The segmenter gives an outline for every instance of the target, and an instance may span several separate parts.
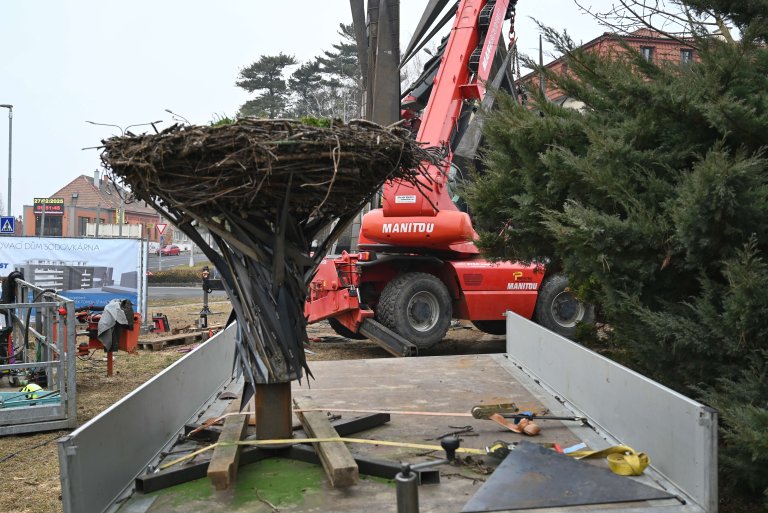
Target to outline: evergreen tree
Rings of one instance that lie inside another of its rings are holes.
[[[236,84],[250,92],[260,92],[255,98],[247,102],[240,108],[239,115],[244,116],[248,115],[274,118],[279,116],[351,119],[360,117],[362,93],[361,76],[352,24],[339,24],[339,34],[343,40],[333,46],[333,50],[325,50],[322,55],[300,65],[286,80],[284,76],[286,67],[297,64],[294,58],[281,53],[275,56],[262,56],[255,62],[241,71]]]
[[[261,56],[259,60],[241,70],[236,85],[251,93],[258,92],[256,97],[242,105],[239,112],[239,116],[252,116],[267,117],[272,119],[281,116],[285,113],[288,95],[288,88],[284,73],[286,67],[296,64],[294,57],[281,53],[271,56],[267,55]]]
[[[318,59],[324,78],[323,82],[333,100],[333,117],[337,117],[345,120],[359,118],[362,103],[362,79],[353,25],[340,23],[338,33],[342,38],[339,43],[333,45],[333,50],[326,50]]]
[[[486,126],[486,171],[469,190],[469,203],[482,231],[480,244],[487,253],[498,258],[548,261],[551,268],[564,271],[581,297],[601,305],[611,342],[621,348],[622,361],[681,392],[692,394],[722,410],[723,474],[729,484],[754,494],[768,493],[768,260],[768,161],[765,154],[768,130],[768,51],[763,44],[768,36],[768,3],[718,0],[683,1],[699,13],[713,13],[738,24],[742,40],[706,37],[692,26],[700,61],[686,66],[649,62],[627,47],[623,58],[613,59],[577,50],[567,36],[547,29],[544,34],[567,58],[569,74],[559,76],[540,68],[549,82],[586,106],[580,111],[561,108],[534,92],[531,105],[523,109],[506,97],[500,111],[490,114]]]
[[[324,81],[319,60],[315,59],[299,66],[289,79],[288,83],[293,102],[293,108],[292,113],[294,117],[309,116],[319,118],[330,116],[330,101],[328,92],[324,86]]]

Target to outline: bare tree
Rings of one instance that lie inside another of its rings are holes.
[[[584,4],[583,0],[573,0],[581,11],[592,16],[602,25],[619,34],[627,34],[639,28],[644,27],[657,31],[673,39],[690,45],[692,36],[719,35],[729,42],[733,41],[729,22],[718,13],[705,8],[691,6],[689,2],[678,0],[615,0],[607,10],[598,10]]]

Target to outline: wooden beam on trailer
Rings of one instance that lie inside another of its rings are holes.
[[[351,486],[357,483],[359,478],[359,471],[358,466],[344,442],[320,442],[313,444],[331,484],[335,488]],[[339,436],[325,413],[320,411],[295,412],[301,422],[308,436],[316,438],[335,438]],[[317,408],[309,398],[294,398],[293,402],[298,410]]]
[[[225,419],[218,441],[219,445],[215,447],[206,473],[216,490],[226,490],[236,481],[237,473],[242,445],[228,445],[228,443],[240,442],[246,432],[248,424],[248,414],[241,414],[237,415],[228,415]],[[226,414],[239,412],[242,390],[225,410]]]

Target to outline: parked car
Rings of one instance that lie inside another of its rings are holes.
[[[161,249],[159,254],[163,256],[172,256],[179,255],[181,251],[178,245],[168,245],[166,246],[165,246]]]

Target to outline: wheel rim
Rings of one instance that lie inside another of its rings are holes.
[[[551,313],[554,320],[559,326],[567,328],[574,327],[584,316],[585,308],[583,304],[575,298],[571,292],[563,291],[558,294],[554,299],[551,305]]]
[[[430,330],[437,324],[439,317],[439,304],[437,299],[431,292],[421,291],[411,297],[408,303],[407,310],[409,324],[416,330],[422,332],[426,332]]]

